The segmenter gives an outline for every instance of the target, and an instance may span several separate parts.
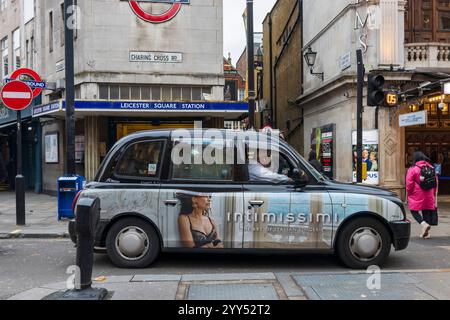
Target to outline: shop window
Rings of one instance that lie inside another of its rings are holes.
[[[129,100],[130,98],[130,86],[120,86],[120,99],[123,100]]]
[[[104,100],[108,100],[109,98],[109,87],[108,85],[100,84],[99,87],[99,99]]]
[[[450,8],[450,0],[438,0],[438,5],[439,7],[443,7]]]
[[[154,86],[156,87],[152,87],[152,95],[151,99],[154,101],[160,101],[161,99],[161,87],[159,86]]]
[[[140,100],[141,98],[141,87],[139,86],[132,86],[131,89],[131,99],[134,100]]]
[[[195,87],[193,87],[192,90],[192,100],[195,101],[201,101],[202,99],[202,95],[201,88]]]
[[[163,142],[159,141],[158,142],[153,141],[149,142],[142,142],[130,145],[119,161],[116,170],[115,175],[119,177],[142,178],[156,178],[159,174],[161,164],[160,161],[163,146]]]
[[[110,88],[110,96],[109,98],[113,100],[118,100],[119,98],[119,86],[117,85],[111,85]]]
[[[177,101],[181,100],[181,87],[173,87],[172,90],[172,100]]]
[[[167,101],[171,100],[171,87],[163,87],[162,90],[162,99],[163,101]]]
[[[437,105],[435,104],[431,104],[430,107],[430,111],[431,115],[437,115]]]
[[[142,86],[141,89],[141,99],[145,101],[150,101],[151,99],[151,92],[152,88],[148,86]]]

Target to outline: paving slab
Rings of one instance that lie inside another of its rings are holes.
[[[292,278],[290,273],[275,273],[276,277],[278,281],[282,287],[288,297],[288,298],[299,297],[304,297],[304,293],[301,289]]]
[[[182,276],[180,275],[137,275],[132,277],[131,282],[156,282],[175,281],[181,281]]]
[[[41,300],[45,297],[59,290],[44,288],[34,288],[18,294],[8,299],[9,300]]]
[[[121,283],[99,284],[95,284],[95,288],[104,288],[108,290],[112,295],[111,300],[175,300],[176,295],[178,288],[178,282],[149,282],[139,283],[135,282],[133,283]]]
[[[246,273],[224,274],[217,273],[215,274],[195,274],[183,275],[181,280],[184,281],[240,281],[261,280],[276,280],[275,274],[271,273]]]
[[[189,285],[186,299],[189,300],[279,300],[278,294],[272,284],[202,284]]]

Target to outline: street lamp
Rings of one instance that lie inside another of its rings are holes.
[[[304,58],[310,70],[311,75],[314,75],[323,81],[324,81],[324,73],[315,73],[314,71],[314,67],[316,60],[317,56],[317,52],[314,52],[311,47],[309,47],[307,52],[304,54]]]

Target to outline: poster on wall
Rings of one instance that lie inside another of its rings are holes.
[[[311,137],[311,149],[316,152],[318,161],[322,164],[323,170],[323,174],[331,179],[334,179],[334,150],[335,124],[330,124],[319,128],[314,128]]]
[[[367,167],[367,180],[363,181],[363,183],[373,185],[378,185],[379,183],[379,134],[378,130],[369,130],[363,132],[363,163],[366,163]],[[353,182],[357,181],[356,171],[357,161],[357,132],[353,130],[352,134],[353,156]]]
[[[80,135],[75,137],[75,159],[76,163],[84,163],[85,146],[85,142],[84,138],[85,137]]]
[[[50,133],[45,135],[45,162],[49,164],[55,164],[59,163],[58,150],[58,133]]]

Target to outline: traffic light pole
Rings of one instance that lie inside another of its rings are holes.
[[[74,105],[75,101],[74,74],[74,55],[73,32],[73,26],[68,24],[72,17],[73,11],[69,14],[69,8],[73,9],[73,0],[64,0],[65,20],[64,18],[65,26],[65,64],[66,98],[66,160],[65,158],[66,166],[66,175],[76,175],[75,160],[75,124]]]
[[[255,105],[256,95],[255,91],[254,70],[254,45],[253,6],[253,0],[247,0],[247,54],[248,74],[247,78],[248,88],[249,117],[249,129],[254,129],[255,125]]]
[[[365,68],[364,68],[362,51],[360,48],[357,52],[357,119],[357,167],[356,171],[357,173],[357,183],[362,183],[362,171],[363,165],[362,161],[363,145],[363,92],[364,82]]]
[[[19,226],[23,226],[26,224],[25,217],[25,183],[23,173],[22,150],[22,125],[21,112],[19,109],[17,112],[17,174],[15,179],[16,201],[16,224]]]

